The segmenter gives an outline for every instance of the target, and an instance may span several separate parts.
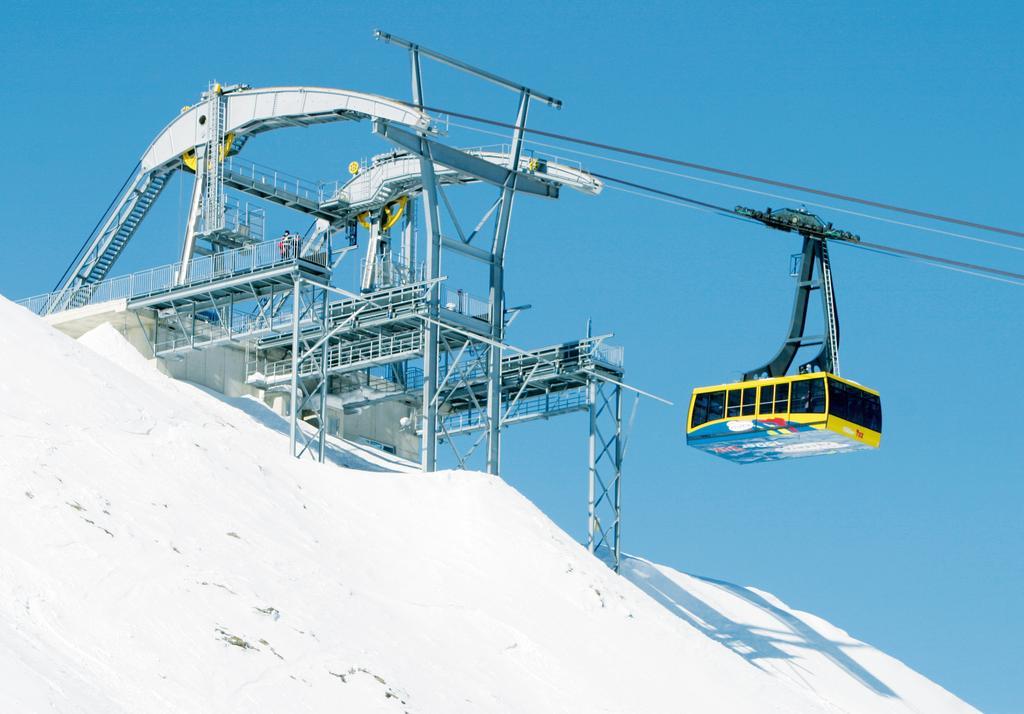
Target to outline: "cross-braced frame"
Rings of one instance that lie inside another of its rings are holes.
[[[318,461],[323,461],[326,444],[326,407],[328,388],[327,360],[330,337],[324,325],[327,313],[328,291],[315,283],[296,277],[292,297],[292,332],[290,402],[290,449],[293,456],[300,458],[309,452]],[[322,328],[305,335],[300,328],[303,321],[318,321]],[[304,412],[313,412],[306,429],[301,428]]]
[[[588,471],[588,525],[587,546],[591,554],[606,550],[614,568],[618,572],[620,559],[621,519],[621,484],[624,441],[622,426],[622,390],[618,385],[593,378],[588,385],[590,431],[588,443],[589,466]]]

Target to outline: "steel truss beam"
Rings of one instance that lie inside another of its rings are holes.
[[[437,412],[441,415],[453,396],[461,390],[468,394],[472,409],[481,414],[487,414],[486,422],[489,427],[491,415],[486,405],[480,402],[473,387],[489,371],[488,356],[491,349],[478,342],[465,341],[458,351],[454,350],[447,336],[443,332],[441,338],[447,357],[445,374],[438,387],[438,394],[445,395],[438,405]],[[468,461],[490,431],[486,431],[475,438],[465,453],[460,452],[452,434],[448,431],[442,417],[438,426],[455,457],[460,469],[466,469]]]

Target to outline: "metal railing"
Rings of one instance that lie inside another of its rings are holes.
[[[547,163],[556,164],[585,173],[589,173],[584,168],[582,163],[579,159],[560,156],[546,152],[527,149],[524,153],[530,159],[537,159]]]
[[[612,345],[602,342],[596,342],[593,347],[590,354],[593,361],[612,367],[618,370],[622,370],[624,366],[624,349],[622,346]]]
[[[534,396],[517,401],[504,417],[504,422],[511,422],[523,420],[532,416],[562,412],[585,408],[589,404],[586,386],[567,389]]]
[[[262,207],[254,206],[247,202],[243,203],[232,197],[227,197],[226,201],[223,224],[225,229],[243,238],[243,242],[250,242],[257,243],[265,240],[265,212]]]
[[[502,411],[505,424],[584,409],[589,405],[587,388],[582,386],[547,393],[519,400],[509,409],[504,403]],[[485,410],[469,409],[445,416],[441,420],[443,426],[439,433],[452,435],[485,428],[488,416]]]
[[[58,293],[48,293],[18,300],[16,304],[21,305],[37,315],[47,314],[52,303],[56,301],[58,297]]]
[[[271,333],[290,333],[292,328],[292,312],[288,310],[276,315],[271,312],[254,314],[246,313],[234,313],[226,323],[217,312],[212,315],[207,310],[197,314],[194,323],[186,316],[187,325],[181,333],[168,335],[160,334],[154,346],[154,351],[159,354],[182,349],[204,346],[217,341],[231,340]],[[310,316],[300,320],[300,330],[318,324],[317,318]]]
[[[489,319],[489,306],[488,302],[475,297],[460,289],[455,290],[445,287],[441,291],[441,308],[475,318],[485,320]]]
[[[377,291],[360,297],[346,298],[329,303],[327,310],[327,322],[332,326],[339,322],[350,318],[356,313],[363,315],[383,311],[392,316],[425,310],[426,298],[425,285],[420,283]]]
[[[390,370],[393,365],[372,366],[365,370],[365,382],[365,386],[374,392],[387,395],[413,392],[422,389],[423,381],[423,371],[418,368],[406,368],[400,382]]]
[[[337,180],[326,180],[319,183],[320,204],[329,203],[337,199],[341,188],[346,183],[336,179]]]
[[[374,285],[381,289],[415,283],[424,282],[425,267],[424,263],[411,264],[404,261],[388,257],[377,257],[372,266],[372,280]],[[368,260],[365,258],[360,261],[360,275],[365,274]]]
[[[268,193],[286,193],[319,204],[325,200],[325,183],[312,181],[243,159],[231,156],[224,164],[225,178],[229,181],[244,179],[246,183]]]
[[[295,244],[283,244],[276,239],[192,259],[187,265],[184,280],[179,280],[181,266],[177,263],[150,269],[82,286],[69,293],[50,293],[16,301],[37,314],[45,314],[117,300],[130,300],[150,297],[166,292],[296,262],[299,246]],[[302,260],[325,267],[329,266],[330,258],[325,251],[302,256]]]
[[[606,344],[603,337],[593,337],[537,349],[524,353],[506,354],[503,358],[503,371],[517,370],[523,372],[530,370],[539,362],[542,372],[550,369],[575,371],[589,363],[596,364],[618,371],[623,368],[624,360],[623,347]]]
[[[500,154],[509,155],[513,149],[509,143],[496,143],[492,144],[469,146],[459,147],[459,150],[466,153],[479,154]]]
[[[419,352],[422,348],[422,331],[417,330],[393,335],[383,335],[366,340],[338,344],[327,349],[326,372],[335,372],[350,369],[399,356]],[[286,377],[290,377],[292,369],[292,358],[264,363],[259,375],[253,373],[247,374],[247,380],[252,380],[261,375],[266,381],[279,381]],[[316,374],[321,370],[321,354],[312,354],[304,357],[299,369],[299,376],[308,376]]]

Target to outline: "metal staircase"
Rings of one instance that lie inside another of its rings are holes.
[[[164,188],[174,169],[137,173],[129,188],[122,195],[120,201],[94,236],[86,249],[46,310],[46,314],[80,306],[88,301],[90,292],[87,287],[104,279]]]

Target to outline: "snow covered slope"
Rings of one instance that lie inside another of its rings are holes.
[[[496,478],[470,473],[418,474],[383,455],[336,443],[329,465],[289,459],[283,421],[250,400],[226,400],[159,374],[102,326],[76,343],[0,297],[0,477],[0,711],[7,712],[753,712],[974,711],[941,688],[814,617],[790,611],[766,594],[694,578],[635,559],[627,560],[628,579],[612,574],[519,494]]]

